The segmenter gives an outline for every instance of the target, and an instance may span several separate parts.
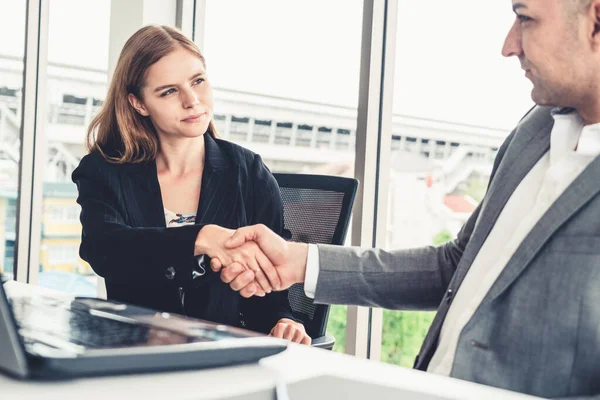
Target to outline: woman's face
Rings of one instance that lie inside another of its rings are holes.
[[[148,69],[145,84],[141,91],[142,98],[138,99],[132,94],[128,95],[131,104],[141,115],[150,117],[160,138],[170,140],[181,138],[189,138],[201,136],[206,132],[213,115],[213,101],[212,88],[207,80],[205,68],[201,59],[195,54],[179,46],[177,49],[162,58]]]

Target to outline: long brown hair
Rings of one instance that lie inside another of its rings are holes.
[[[141,100],[141,92],[148,69],[162,58],[180,46],[199,56],[206,68],[205,59],[196,44],[174,27],[150,25],[140,29],[127,40],[120,54],[102,109],[89,125],[86,142],[88,152],[98,152],[107,160],[114,163],[136,163],[154,160],[159,150],[159,140],[155,129],[149,117],[140,116],[128,102],[129,92]],[[212,119],[206,132],[214,138],[217,133]]]

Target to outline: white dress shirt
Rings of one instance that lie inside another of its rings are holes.
[[[600,124],[583,126],[583,121],[577,113],[573,112],[568,114],[553,114],[555,121],[551,134],[551,148],[538,162],[519,184],[503,209],[490,233],[477,255],[453,301],[442,327],[437,349],[428,367],[428,371],[443,375],[450,375],[460,333],[471,318],[481,302],[521,243],[540,219],[563,192],[600,152]],[[317,245],[309,245],[305,283],[305,292],[307,296],[314,297],[319,271],[319,261]]]

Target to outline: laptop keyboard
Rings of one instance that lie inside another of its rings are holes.
[[[24,339],[37,340],[41,337],[49,337],[61,339],[70,343],[88,348],[111,348],[128,347],[140,345],[188,343],[190,338],[168,330],[130,323],[91,314],[88,308],[69,301],[38,297],[34,298],[17,297],[10,300],[16,320]]]
[[[98,347],[96,348],[129,346],[146,343],[148,339],[150,329],[144,326],[134,325],[123,322],[97,317],[85,312],[75,311],[72,315],[69,325],[69,330],[68,335],[70,340],[88,347]]]

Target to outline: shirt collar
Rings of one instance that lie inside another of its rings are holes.
[[[578,113],[574,111],[568,113],[560,112],[553,112],[552,115],[555,122],[551,133],[550,156],[550,164],[555,165],[562,159],[570,154],[573,154],[577,145],[583,126],[583,122]]]
[[[594,156],[600,154],[600,123],[596,123],[596,124],[584,126],[582,129],[576,153],[583,155]]]
[[[552,110],[552,115],[555,121],[551,136],[551,162],[555,161],[570,153],[574,153],[578,155],[595,156],[600,154],[600,123],[584,126],[583,120],[574,108],[556,108]]]

